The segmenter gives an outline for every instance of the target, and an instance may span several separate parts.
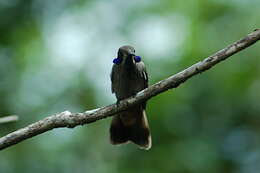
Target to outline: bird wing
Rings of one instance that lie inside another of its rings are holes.
[[[115,91],[115,82],[116,78],[115,80],[116,75],[115,77],[115,71],[117,70],[114,70],[118,67],[114,64],[112,68],[111,75],[110,73],[111,83],[111,90],[113,94]]]
[[[144,88],[143,89],[147,88],[148,86],[149,79],[145,66],[143,62],[140,62],[136,64],[139,72],[141,73],[141,76],[143,80],[143,86]]]
[[[143,62],[139,62],[138,64],[137,62],[137,67],[139,71],[141,74],[141,76],[143,80],[142,79],[143,83],[143,89],[147,88],[148,86],[149,79],[148,74],[146,70],[145,66]],[[146,100],[142,105],[143,109],[147,108],[146,107]]]

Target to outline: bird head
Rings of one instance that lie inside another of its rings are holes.
[[[132,46],[126,45],[127,46],[123,46],[119,48],[118,52],[118,56],[113,61],[114,63],[119,65],[119,64],[123,63],[121,64],[134,64],[141,61],[141,57],[140,56],[136,56],[135,54],[135,50]]]

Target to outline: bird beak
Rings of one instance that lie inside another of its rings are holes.
[[[135,54],[128,54],[125,60],[125,63],[128,64],[135,64],[135,59],[134,61]]]
[[[134,61],[135,54],[129,54],[129,59],[130,57],[133,63],[134,65],[135,63],[135,59]]]

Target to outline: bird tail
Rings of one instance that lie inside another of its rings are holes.
[[[111,143],[115,145],[120,144],[127,143],[125,142],[131,141],[136,144],[142,149],[143,149],[147,150],[151,148],[152,143],[151,141],[151,137],[148,123],[145,111],[141,108],[138,109],[134,108],[130,109],[132,110],[128,110],[123,112],[118,115],[115,115],[112,120],[110,128],[110,137]]]

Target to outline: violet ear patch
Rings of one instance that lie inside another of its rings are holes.
[[[122,58],[115,58],[114,60],[113,58],[113,63],[118,65],[122,62]]]
[[[141,61],[141,57],[139,56],[135,56],[134,58],[135,62],[140,62]]]

